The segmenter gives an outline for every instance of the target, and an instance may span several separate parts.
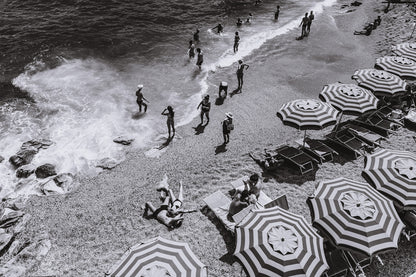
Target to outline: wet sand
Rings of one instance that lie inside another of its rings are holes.
[[[285,37],[272,40],[246,60],[250,67],[246,73],[243,93],[227,98],[222,105],[216,105],[217,86],[221,80],[228,80],[230,94],[236,87],[235,68],[218,69],[210,78],[212,110],[210,122],[199,135],[194,128],[199,124],[199,117],[188,125],[178,128],[176,137],[158,158],[148,158],[143,152],[131,151],[125,161],[114,169],[103,173],[94,178],[84,180],[76,191],[65,196],[47,197],[31,197],[25,210],[32,216],[26,229],[18,238],[37,238],[46,233],[52,243],[52,247],[40,264],[31,271],[32,275],[73,276],[102,276],[121,256],[129,247],[139,242],[159,235],[169,238],[188,242],[195,253],[208,267],[210,276],[245,276],[244,270],[238,261],[231,255],[234,247],[233,239],[215,219],[204,211],[202,199],[218,189],[227,194],[231,181],[254,172],[262,173],[261,168],[248,156],[249,152],[284,144],[295,145],[294,141],[304,134],[282,124],[276,115],[278,108],[287,101],[299,98],[317,98],[323,85],[337,81],[352,82],[351,75],[357,68],[373,68],[375,57],[388,52],[389,44],[402,42],[402,37],[393,35],[398,28],[392,26],[401,26],[401,32],[406,32],[411,24],[407,21],[412,15],[405,7],[397,5],[387,14],[382,13],[383,4],[375,1],[367,1],[360,7],[340,8],[350,2],[342,1],[315,19],[309,38],[299,41],[295,40],[300,30],[288,33]],[[272,199],[285,193],[289,201],[290,211],[301,214],[310,220],[309,212],[305,201],[320,180],[345,176],[362,181],[361,173],[364,158],[344,163],[326,163],[314,174],[300,176],[288,170],[283,171],[278,175],[261,175],[266,187],[265,191]],[[155,220],[142,218],[143,206],[147,200],[157,205],[159,201],[155,188],[166,173],[171,187],[177,192],[179,179],[183,181],[185,192],[185,209],[197,209],[196,213],[186,214],[183,224],[179,229],[170,231]],[[368,276],[407,276],[416,270],[415,240],[408,242],[403,240],[397,252],[381,255],[386,265],[382,266],[376,262],[367,270]],[[403,129],[383,144],[386,148],[416,151],[410,130]],[[226,148],[222,147],[221,123],[225,112],[233,112],[235,129]],[[353,30],[360,30],[365,23],[373,20],[380,14],[383,21],[371,36],[352,36]],[[308,135],[318,138],[329,132],[329,128],[322,131],[310,131]],[[289,43],[281,43],[282,39],[294,40]],[[349,8],[355,11],[345,13]]]

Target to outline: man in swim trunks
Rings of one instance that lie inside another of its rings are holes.
[[[197,50],[197,60],[196,64],[199,68],[201,71],[201,67],[203,62],[203,54],[200,48],[195,49]]]
[[[190,59],[193,59],[195,56],[195,45],[194,45],[192,40],[189,41],[188,54]]]
[[[197,108],[198,110],[200,106],[201,108],[201,115],[200,113],[201,123],[200,122],[201,126],[203,123],[203,119],[204,115],[205,115],[207,119],[207,123],[205,124],[208,124],[209,120],[209,113],[211,106],[211,104],[209,100],[209,95],[206,95],[202,101],[199,104]]]
[[[239,34],[238,32],[235,32],[234,43],[234,45],[233,48],[235,54],[238,50],[239,43],[240,39]]]
[[[217,29],[217,33],[220,34],[223,32],[223,27],[220,22],[218,25],[213,28],[212,29],[212,30]]]
[[[312,21],[314,20],[314,16],[313,11],[311,11],[309,16],[308,18],[309,20],[307,26],[307,34],[311,33],[310,32],[310,29]]]
[[[146,99],[145,99],[141,91],[143,89],[143,85],[141,84],[138,85],[138,90],[136,92],[137,99],[136,101],[139,107],[139,112],[143,111],[142,110],[142,106],[144,106],[144,112],[148,111],[147,110],[147,104],[143,101],[150,102]]]
[[[301,36],[301,38],[306,37],[304,36],[308,36],[307,35],[306,29],[309,21],[308,14],[309,13],[305,13],[305,15],[302,19],[301,23],[300,23],[299,27],[302,27]]]
[[[246,64],[241,60],[239,60],[238,63],[238,67],[236,72],[238,83],[238,89],[242,92],[243,81],[244,69],[246,69],[246,71],[249,67],[250,66]]]
[[[274,16],[275,21],[277,21],[279,16],[280,11],[280,7],[281,6],[277,5],[277,9]]]

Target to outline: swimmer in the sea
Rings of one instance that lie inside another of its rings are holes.
[[[200,70],[203,62],[203,54],[200,48],[198,48],[196,49],[197,53],[197,60],[196,64],[199,68]]]
[[[243,20],[242,22],[241,18],[238,18],[236,23],[237,27],[238,27],[242,26]]]
[[[200,33],[199,29],[196,29],[196,31],[193,36],[193,41],[194,39],[195,43],[198,43],[199,41],[199,31]]]
[[[213,30],[217,29],[217,33],[220,34],[223,32],[223,27],[220,22],[218,25],[211,29]]]

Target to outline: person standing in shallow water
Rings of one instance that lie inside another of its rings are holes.
[[[201,67],[203,62],[203,54],[200,48],[197,48],[197,60],[196,64],[199,68],[201,71]]]
[[[200,106],[201,107],[201,111],[200,115],[201,121],[200,125],[204,124],[203,123],[203,119],[204,115],[206,116],[207,120],[206,124],[208,124],[210,119],[209,118],[209,113],[211,106],[211,104],[209,100],[209,95],[206,95],[202,101],[199,104],[197,108],[198,110]]]
[[[192,40],[189,41],[188,54],[190,59],[193,59],[195,56],[195,45],[194,45]]]
[[[193,39],[195,42],[196,43],[200,42],[199,41],[199,29],[196,29],[196,31],[193,35]]]
[[[172,139],[175,134],[174,119],[174,112],[172,107],[171,106],[167,106],[167,108],[165,108],[161,114],[167,116],[167,123],[169,139],[171,138],[171,132],[173,132],[173,134]]]
[[[239,60],[238,63],[238,67],[236,72],[238,83],[238,88],[242,93],[243,79],[244,73],[244,69],[246,69],[246,71],[249,67],[250,66],[246,64],[241,60]]]
[[[277,22],[279,15],[280,11],[280,7],[281,6],[277,5],[277,9],[274,15],[275,22],[276,20]]]
[[[233,121],[233,117],[232,113],[228,112],[227,114],[226,112],[226,118],[222,123],[222,129],[223,133],[224,143],[225,144],[229,143],[229,136],[230,132],[234,129]]]
[[[313,11],[311,11],[308,18],[307,31],[308,36],[310,32],[310,28],[313,20],[314,20],[314,16]]]
[[[144,112],[148,111],[147,110],[147,104],[144,103],[144,101],[149,102],[148,100],[144,98],[143,93],[141,92],[143,88],[143,86],[144,85],[140,84],[136,87],[138,87],[138,91],[137,89],[136,94],[137,98],[136,101],[139,107],[139,112],[143,111],[142,110],[142,106],[144,106]]]
[[[235,32],[234,43],[234,45],[233,48],[235,54],[238,50],[239,43],[240,39],[239,34],[238,32]]]
[[[300,23],[299,27],[302,27],[301,36],[302,39],[304,37],[307,36],[306,29],[309,21],[308,14],[309,13],[305,13],[305,15],[302,19],[301,23]]]
[[[223,27],[220,22],[218,25],[211,29],[213,30],[217,29],[217,33],[220,34],[223,32]]]

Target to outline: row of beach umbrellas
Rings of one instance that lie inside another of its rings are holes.
[[[397,213],[395,206],[402,210],[416,209],[416,155],[409,152],[382,149],[373,154],[366,156],[363,175],[369,184],[341,178],[319,182],[313,196],[307,200],[312,216],[312,226],[301,216],[277,207],[254,211],[236,226],[236,247],[234,255],[242,262],[250,276],[320,276],[329,268],[325,256],[323,239],[316,230],[325,235],[338,247],[347,251],[357,251],[370,256],[386,251],[397,248],[399,236],[404,227]],[[282,106],[278,113],[284,124],[303,130],[320,129],[336,123],[338,116],[344,114],[358,115],[376,109],[378,101],[377,97],[402,95],[405,91],[405,82],[398,77],[416,77],[416,44],[404,43],[393,47],[393,53],[403,57],[389,56],[377,59],[376,66],[384,70],[371,69],[359,70],[354,73],[353,77],[359,85],[338,83],[326,85],[320,94],[322,101],[311,99],[294,100]],[[208,275],[207,268],[194,254],[187,243],[158,237],[131,247],[105,275],[114,277],[135,276],[165,276],[204,277]]]

